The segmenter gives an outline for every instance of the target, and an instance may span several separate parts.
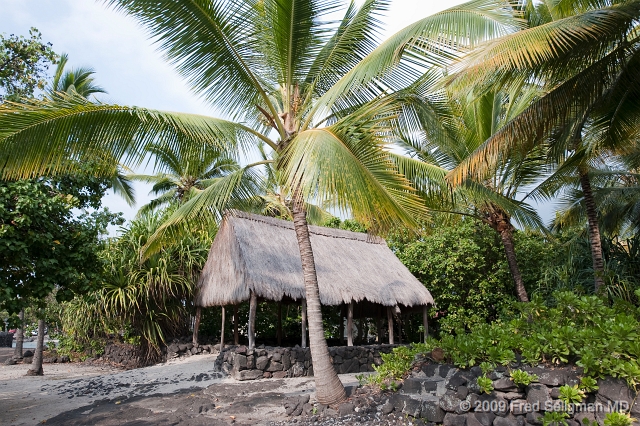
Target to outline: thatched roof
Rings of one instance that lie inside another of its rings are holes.
[[[198,283],[196,302],[197,306],[210,306],[234,304],[249,300],[251,290],[260,298],[276,301],[287,299],[300,300],[305,295],[299,250],[292,222],[240,212],[226,216],[216,236]],[[433,299],[429,292],[398,259],[381,238],[375,238],[364,234],[329,228],[309,226],[312,247],[316,264],[321,301],[322,305],[337,305],[345,303],[366,301],[387,306],[403,305],[408,307],[433,304]]]

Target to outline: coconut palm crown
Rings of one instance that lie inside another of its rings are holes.
[[[459,183],[468,177],[490,174],[496,163],[505,162],[514,151],[524,153],[541,144],[551,143],[551,157],[558,165],[560,175],[574,171],[580,183],[589,229],[596,291],[602,286],[604,267],[597,208],[590,182],[592,158],[627,149],[640,133],[640,0],[599,0],[595,1],[569,0],[562,1],[550,0],[537,3],[529,0],[523,4],[531,25],[527,29],[495,39],[482,50],[467,57],[458,67],[454,83],[475,88],[511,85],[524,81],[537,82],[545,92],[519,115],[492,136],[448,176],[452,182]]]

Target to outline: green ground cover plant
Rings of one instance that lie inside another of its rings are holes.
[[[373,382],[381,382],[388,378],[400,378],[407,372],[416,356],[426,354],[435,347],[443,348],[446,360],[461,368],[480,365],[485,374],[490,371],[492,365],[507,365],[518,359],[527,364],[550,363],[558,365],[575,364],[584,368],[585,375],[579,385],[562,390],[570,403],[581,399],[585,392],[591,392],[597,389],[595,378],[609,375],[626,380],[628,385],[635,388],[640,382],[640,367],[638,360],[640,345],[638,338],[640,331],[639,308],[621,299],[609,305],[599,296],[580,296],[570,292],[553,292],[551,301],[545,301],[540,297],[534,297],[530,303],[513,303],[512,314],[501,317],[492,324],[478,324],[468,332],[460,329],[454,334],[443,335],[438,339],[429,338],[426,343],[397,348],[392,353],[383,356],[383,365],[376,367],[377,377],[371,377]],[[525,377],[515,370],[511,376],[521,382],[534,381],[534,377]]]

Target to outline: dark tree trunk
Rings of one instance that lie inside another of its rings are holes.
[[[24,331],[24,310],[21,310],[18,315],[20,322],[19,326],[16,333],[16,346],[14,352],[14,356],[19,358],[23,358],[23,353]]]
[[[193,345],[198,345],[198,336],[199,328],[201,320],[201,307],[197,305],[196,309],[194,325],[193,332],[192,341]]]
[[[597,292],[601,289],[604,284],[604,264],[601,237],[599,229],[597,211],[588,174],[586,170],[582,169],[579,172],[580,182],[583,193],[587,216],[591,252],[594,272],[595,290]]]
[[[428,317],[428,309],[426,305],[425,307],[424,305],[422,314],[423,316],[423,325],[424,331],[423,329],[424,336],[424,340],[425,344],[429,334]]]
[[[500,236],[502,240],[508,263],[515,285],[516,294],[520,302],[529,302],[529,300],[518,265],[515,250],[513,238],[512,229],[504,229],[500,231]]]
[[[31,368],[28,370],[26,375],[30,376],[43,375],[43,356],[44,336],[44,332],[45,324],[44,319],[38,319],[38,331],[37,344],[32,362]]]
[[[332,364],[324,334],[318,284],[314,258],[310,238],[305,209],[301,200],[297,199],[293,204],[292,212],[295,230],[300,252],[306,296],[308,324],[309,328],[309,343],[313,365],[317,401],[322,404],[333,405],[346,399],[346,392]]]
[[[485,222],[500,235],[504,247],[507,260],[512,277],[514,281],[516,295],[521,302],[530,302],[527,294],[519,268],[516,255],[513,237],[513,232],[514,228],[510,221],[510,217],[500,209],[494,206],[492,210],[486,213]]]

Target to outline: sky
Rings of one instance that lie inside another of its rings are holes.
[[[196,96],[151,43],[144,30],[133,19],[111,9],[98,0],[0,0],[0,33],[22,35],[28,35],[30,26],[38,28],[42,34],[43,41],[52,42],[54,51],[69,54],[69,67],[90,66],[96,71],[96,82],[107,90],[108,95],[100,98],[105,102],[146,107],[160,110],[184,112],[216,116],[216,111]],[[463,2],[462,0],[393,0],[384,22],[386,30],[384,34],[385,38],[418,19]],[[102,203],[113,211],[123,212],[126,219],[134,218],[137,208],[150,200],[149,187],[142,184],[136,184],[137,207],[130,207],[119,197],[109,193]]]

